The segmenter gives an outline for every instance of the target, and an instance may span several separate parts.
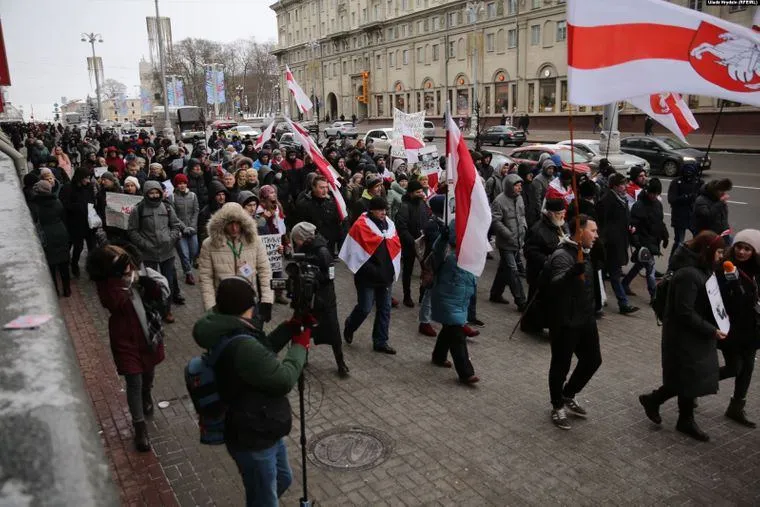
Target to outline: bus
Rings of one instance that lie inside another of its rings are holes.
[[[62,114],[61,119],[62,117],[62,122],[64,126],[73,126],[71,127],[77,126],[83,123],[83,115],[78,112],[68,112]]]
[[[176,137],[184,142],[196,140],[206,140],[206,131],[205,112],[203,108],[196,106],[169,106],[169,120]],[[158,133],[164,128],[164,110],[163,106],[154,106],[153,111],[153,124]]]

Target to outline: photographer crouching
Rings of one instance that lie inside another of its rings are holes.
[[[338,369],[339,376],[344,378],[348,376],[349,369],[344,360],[339,323],[337,312],[337,301],[334,284],[335,272],[333,257],[326,239],[317,233],[315,225],[308,222],[300,222],[293,227],[290,237],[296,253],[304,254],[306,262],[319,267],[319,272],[316,276],[317,284],[313,306],[313,314],[320,324],[313,331],[312,336],[316,345],[327,344],[332,346],[333,352]]]
[[[294,318],[281,324],[267,336],[253,323],[256,304],[256,292],[248,280],[239,276],[222,279],[217,288],[214,306],[194,325],[193,336],[198,345],[217,355],[214,368],[219,395],[227,406],[224,427],[224,440],[228,451],[237,464],[246,492],[246,506],[277,506],[279,497],[288,489],[292,481],[292,472],[288,462],[284,438],[290,433],[292,424],[291,409],[287,395],[297,383],[306,359],[314,321],[311,317]],[[289,343],[293,343],[281,362],[276,355]]]

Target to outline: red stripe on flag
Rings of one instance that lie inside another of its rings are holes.
[[[669,25],[642,23],[630,23],[589,27],[568,25],[568,65],[576,69],[597,69],[645,59],[662,59],[682,61],[689,61],[690,46],[696,33],[693,29]]]
[[[366,217],[360,217],[353,227],[349,230],[349,234],[368,254],[372,255],[383,240],[384,238],[378,235],[365,223]]]
[[[401,253],[401,245],[399,236],[397,234],[391,238],[386,240],[386,244],[392,261],[394,259]]]
[[[681,109],[680,106],[673,93],[671,93],[665,100],[674,119],[682,134],[685,136],[694,130]]]
[[[456,229],[456,249],[458,257],[462,245],[465,232],[468,225],[472,198],[472,194],[475,183],[476,173],[475,167],[462,135],[457,145],[458,162],[457,173],[457,181],[455,187],[456,219],[455,221]]]

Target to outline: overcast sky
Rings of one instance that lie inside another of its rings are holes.
[[[127,85],[128,96],[139,96],[138,62],[142,56],[150,59],[145,16],[155,16],[155,0],[0,0],[0,14],[9,64],[12,86],[6,90],[6,98],[17,107],[23,107],[25,118],[29,118],[33,106],[36,119],[51,119],[53,104],[65,96],[69,99],[85,98],[88,93],[94,96],[94,79],[91,84],[85,58],[91,54],[90,44],[80,41],[82,32],[102,33],[104,42],[96,45],[96,54],[103,59],[105,78],[113,78]],[[259,42],[276,41],[276,16],[268,6],[275,0],[159,0],[160,15],[171,17],[173,38],[175,42],[188,37],[202,38],[223,42],[254,36]]]

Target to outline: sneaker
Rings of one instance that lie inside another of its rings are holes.
[[[463,327],[463,331],[466,337],[471,338],[480,335],[480,331],[477,330],[472,328],[468,325],[464,325]]]
[[[502,296],[498,295],[500,296],[493,296],[489,297],[489,301],[494,303],[501,304],[509,304],[509,301]]]
[[[570,411],[575,416],[583,418],[587,418],[587,411],[581,406],[578,403],[574,398],[563,397],[563,401],[566,409]]]
[[[351,344],[353,341],[353,333],[349,333],[347,329],[347,325],[344,325],[344,339],[347,344]]]
[[[464,378],[460,378],[460,382],[467,385],[471,385],[476,383],[480,380],[478,376],[474,375],[471,376],[465,379]]]
[[[553,409],[551,413],[551,418],[554,425],[563,430],[570,430],[571,426],[567,418],[566,412],[564,408],[560,408],[558,409]]]
[[[429,323],[421,323],[418,328],[418,332],[423,335],[426,336],[433,337],[437,336],[437,334],[435,330],[431,324]]]
[[[196,282],[195,281],[194,275],[191,273],[187,273],[186,276],[185,283],[188,285],[195,285]]]
[[[275,303],[285,305],[287,305],[291,302],[284,295],[280,293],[281,294],[276,294],[275,299]]]
[[[468,324],[475,327],[481,328],[485,327],[485,323],[482,321],[476,318],[469,321]]]
[[[391,355],[395,355],[397,353],[396,350],[386,343],[385,345],[375,346],[373,348],[374,351],[377,352]]]
[[[432,358],[431,363],[432,364],[438,367],[447,368],[452,368],[453,365],[451,361],[447,360],[442,361],[444,362],[439,362],[433,359]]]
[[[392,296],[391,303],[392,308],[397,308],[399,305],[399,300]]]
[[[632,314],[640,310],[639,309],[639,308],[635,306],[629,305],[620,308],[620,314],[625,315]]]

